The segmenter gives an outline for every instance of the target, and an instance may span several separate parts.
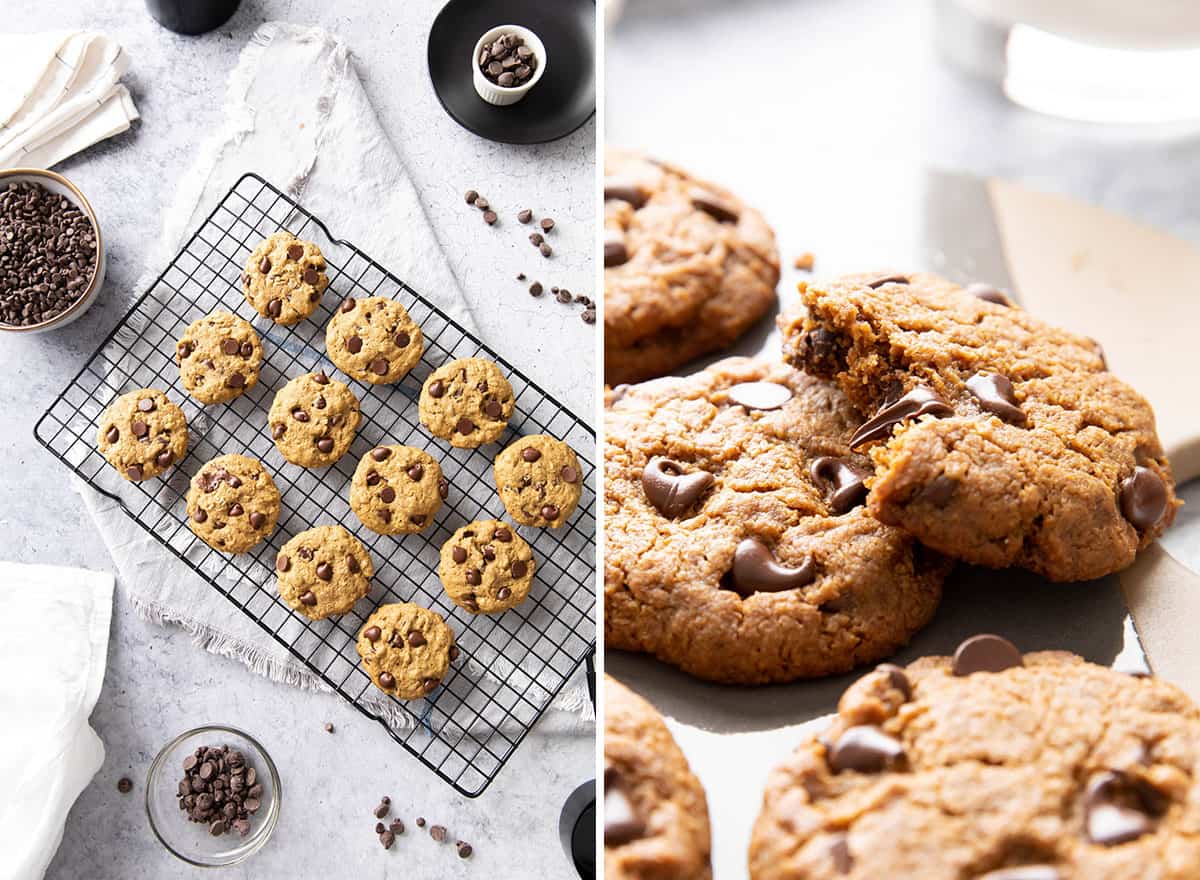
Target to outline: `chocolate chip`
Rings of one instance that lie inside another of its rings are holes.
[[[386,503],[392,503],[396,497],[396,491],[390,486],[384,488],[380,493],[380,499]]]
[[[556,296],[557,302],[565,304],[570,303],[572,298],[569,290],[563,289],[557,292]]]
[[[1138,531],[1147,531],[1156,526],[1167,512],[1168,500],[1166,485],[1160,476],[1149,468],[1138,466],[1130,476],[1122,480],[1120,486],[1120,504],[1123,515]]]
[[[910,283],[908,277],[903,275],[888,275],[877,278],[866,285],[872,289],[877,289],[888,284],[893,284],[906,285]]]
[[[306,284],[313,285],[317,285],[320,277],[318,272],[315,268],[309,267],[304,270],[303,275],[303,280]]]
[[[394,834],[398,835],[403,833],[405,829],[404,823],[400,819],[396,818],[389,824],[388,829],[390,831]]]
[[[172,464],[174,459],[173,454],[169,451],[165,451],[158,454],[155,458],[156,464],[161,468],[165,468]]]
[[[306,606],[315,606],[318,600],[314,592],[310,590],[303,593],[300,597],[300,602]]]
[[[488,561],[495,561],[495,553],[494,549],[489,545],[483,548],[482,553],[484,559]]]
[[[294,409],[291,413],[292,417],[297,421],[303,423],[307,423],[310,419],[308,413],[301,409]]]
[[[143,480],[144,474],[142,467],[138,465],[131,465],[125,470],[130,479],[136,481]]]
[[[1004,421],[1016,425],[1025,425],[1026,415],[1019,406],[1011,381],[1005,376],[998,374],[977,373],[966,381],[966,386],[979,401],[981,408],[996,415]]]
[[[542,507],[540,511],[542,518],[548,521],[554,521],[560,516],[560,510],[556,505],[548,504]]]
[[[326,437],[322,437],[317,440],[316,445],[319,451],[324,454],[330,454],[334,448],[334,442],[332,438]]]
[[[208,518],[205,510],[201,508],[198,508],[192,515],[192,519],[197,523],[204,523]]]
[[[450,661],[454,661],[458,659],[460,652],[457,646],[452,645],[449,649],[448,654]]]
[[[253,345],[249,342],[243,342],[239,349],[240,356],[243,358],[249,358],[253,352]]]
[[[225,385],[232,389],[242,389],[245,385],[245,377],[239,372],[235,372],[226,379]]]
[[[391,455],[391,450],[386,447],[376,447],[371,452],[372,459],[378,462],[381,462],[387,459]]]
[[[286,252],[287,258],[293,261],[297,261],[301,259],[304,253],[303,245],[296,243],[288,245]]]
[[[671,459],[652,457],[643,470],[641,480],[645,496],[664,517],[675,518],[689,510],[715,481],[712,474],[702,470],[686,473],[684,465]]]
[[[500,403],[495,400],[488,400],[483,407],[484,412],[489,418],[496,419],[500,418],[502,414],[502,408]]]
[[[133,789],[133,784],[131,779],[127,777],[122,777],[117,784],[117,788],[120,793],[125,794],[129,793]]]
[[[238,503],[230,505],[227,512],[229,516],[233,517],[240,516],[244,513],[244,509],[242,505]]]
[[[513,538],[512,533],[508,528],[499,528],[494,535],[494,539],[506,543],[511,542]]]
[[[521,456],[524,461],[532,463],[540,459],[542,455],[540,451],[530,445],[521,450]]]
[[[466,583],[473,586],[478,586],[481,582],[481,574],[478,569],[473,568],[466,570],[465,577]]]
[[[405,348],[411,343],[411,337],[409,333],[403,331],[399,331],[393,336],[393,341],[396,346],[400,348]]]
[[[274,440],[280,440],[285,434],[287,429],[285,424],[279,423],[272,427],[272,435]]]
[[[363,344],[361,338],[356,335],[351,335],[346,341],[347,350],[352,354],[356,354],[361,351]]]
[[[106,433],[106,440],[110,443],[116,443],[119,439],[120,434],[118,428],[114,425],[109,427],[108,431]]]
[[[517,217],[520,223],[525,224],[531,222],[533,216],[533,212],[527,208],[518,212]]]
[[[465,200],[467,204],[474,204],[477,199],[478,199],[479,195],[476,191],[472,189],[467,191],[465,195]]]
[[[912,699],[912,688],[911,683],[906,673],[901,667],[888,663],[884,663],[876,667],[875,672],[886,675],[890,686],[901,693],[906,701]]]
[[[534,281],[530,286],[529,291],[530,295],[534,297],[540,297],[543,293],[544,289],[542,283]]]
[[[476,428],[475,422],[468,418],[464,417],[459,419],[456,425],[455,430],[459,433],[464,435],[472,433]]]
[[[977,298],[1000,306],[1011,307],[1013,304],[1009,297],[1001,290],[991,285],[984,283],[972,283],[965,288],[966,293]]]
[[[604,843],[606,847],[620,846],[642,838],[646,830],[645,822],[641,819],[633,802],[624,789],[620,777],[610,769],[606,769],[604,781]]]
[[[261,258],[258,269],[263,275],[269,273],[272,267],[271,260],[265,256]]]
[[[343,301],[340,306],[340,311],[343,313],[348,313],[356,307],[356,300],[351,297]]]
[[[469,843],[462,842],[457,843],[457,854],[462,859],[467,859],[472,855],[473,851],[472,847]]]
[[[540,228],[545,232],[550,232],[555,226],[555,221],[550,218],[545,218],[540,221]]]
[[[440,497],[444,500],[448,497],[449,486],[448,481],[441,477],[438,482],[438,489]]]
[[[867,489],[863,480],[871,474],[867,469],[846,460],[827,456],[822,456],[814,460],[810,468],[810,474],[815,481],[823,485],[830,493],[829,502],[830,508],[835,515],[842,515],[865,501]]]
[[[249,517],[249,521],[253,529],[261,529],[268,519],[262,512],[252,512]]]
[[[331,581],[333,574],[332,566],[327,563],[321,563],[316,566],[315,572],[317,577],[326,581]]]
[[[948,474],[940,474],[920,489],[914,499],[920,502],[931,505],[937,508],[944,508],[957,491],[959,484],[958,480]]]
[[[377,626],[370,626],[363,631],[363,636],[369,641],[373,643],[378,641],[381,636],[381,629]]]
[[[448,832],[444,826],[436,825],[432,825],[429,830],[430,836],[436,841],[440,843],[445,841]]]
[[[377,822],[375,826],[375,834],[381,834],[388,829],[382,822]]]
[[[619,232],[606,231],[604,241],[604,264],[605,268],[620,266],[629,261],[629,252],[623,236]]]
[[[553,251],[551,247],[548,243],[542,242],[538,247],[540,252],[543,257],[548,258],[552,255]]]
[[[881,406],[875,416],[860,426],[851,439],[850,446],[855,448],[872,441],[888,437],[895,426],[903,422],[926,415],[942,418],[953,414],[953,409],[931,389],[923,385],[918,385],[895,401]]]
[[[417,826],[423,828],[426,824],[424,817],[418,817],[416,821]]]
[[[221,344],[221,349],[224,354],[232,356],[238,354],[240,349],[239,343],[235,340],[231,338],[225,338]]]
[[[511,566],[511,572],[513,577],[518,578],[522,578],[526,575],[528,570],[527,563],[521,560],[515,560]],[[503,596],[500,598],[508,598]]]
[[[381,802],[381,803],[374,809],[373,813],[377,819],[382,819],[390,812],[390,802]]]
[[[387,689],[394,688],[396,683],[393,675],[387,672],[383,672],[379,676],[381,686]]]
[[[445,389],[443,382],[440,380],[436,380],[428,386],[428,392],[431,397],[435,398],[440,398],[444,395]]]
[[[493,210],[486,210],[483,214],[483,220],[488,226],[493,225],[497,222],[498,216]]]
[[[573,484],[579,481],[580,475],[578,471],[574,466],[567,465],[560,468],[560,477],[562,481],[568,484]]]
[[[468,555],[466,550],[460,546],[456,546],[452,548],[451,556],[454,562],[458,564],[463,564],[466,560]]]
[[[148,425],[144,421],[136,420],[131,423],[131,431],[135,437],[141,438],[146,436],[149,431]]]
[[[544,236],[540,233],[534,232],[529,235],[529,241],[535,246],[539,246],[545,241]]]
[[[289,557],[283,554],[278,554],[276,562],[276,569],[280,572],[287,572],[290,568],[290,561]]]
[[[267,305],[267,312],[269,317],[276,318],[281,315],[282,307],[282,300],[278,298],[274,298],[269,301]]]
[[[852,870],[854,861],[849,849],[846,833],[838,833],[830,840],[828,851],[829,857],[837,871],[842,874],[847,874]]]
[[[735,550],[734,559],[729,574],[733,589],[745,598],[756,592],[779,592],[799,588],[812,582],[815,577],[815,565],[808,555],[797,568],[791,568],[780,564],[767,544],[754,536],[742,540]]]
[[[773,382],[762,382],[756,381],[735,384],[728,389],[727,394],[731,402],[736,405],[740,405],[752,410],[773,410],[782,407],[792,396],[792,390],[784,385]]]
[[[736,206],[726,199],[710,191],[698,188],[694,188],[689,194],[691,203],[695,208],[702,211],[722,223],[735,223],[739,217],[739,212]]]
[[[979,672],[999,672],[1011,668],[1023,666],[1022,655],[1015,645],[1000,636],[989,634],[981,634],[972,637],[960,644],[954,655],[952,668],[955,676],[966,676]]]
[[[437,687],[440,682],[438,679],[426,678],[422,683],[423,690],[427,693],[431,692]]]
[[[858,725],[846,729],[828,749],[827,760],[831,770],[836,773],[847,770],[865,773],[875,773],[894,767],[904,756],[904,751],[901,743],[875,725]]]

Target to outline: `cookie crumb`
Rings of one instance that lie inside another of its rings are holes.
[[[793,262],[794,268],[801,271],[811,272],[815,263],[815,255],[810,252],[804,252],[796,257]]]

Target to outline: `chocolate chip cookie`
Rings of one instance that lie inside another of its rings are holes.
[[[846,690],[830,728],[801,746],[770,777],[749,850],[751,880],[876,880],[1127,880],[1134,877],[1179,880],[1200,876],[1200,837],[1196,833],[1200,800],[1200,711],[1178,688],[1154,678],[1130,676],[1059,651],[1022,654],[1007,640],[985,634],[964,642],[954,657],[923,658],[903,669],[885,664]]]
[[[705,793],[657,711],[650,704],[607,675],[604,681],[605,720],[604,725],[604,877],[608,880],[654,880],[658,878],[711,879],[709,818]]]
[[[734,357],[686,378],[665,378],[626,388],[605,413],[605,642],[608,647],[647,652],[698,677],[729,683],[758,684],[840,673],[892,654],[932,618],[950,563],[922,548],[900,529],[879,522],[862,506],[870,460],[851,450],[849,440],[862,418],[833,383],[815,379],[783,365]]]
[[[360,460],[351,482],[350,507],[367,527],[381,534],[415,533],[433,523],[433,517],[448,494],[448,485],[436,460],[420,449],[401,445],[375,447]]]
[[[217,457],[206,463],[191,480],[187,500],[188,523],[191,530],[209,546],[227,553],[244,553],[271,534],[276,525],[280,510],[280,494],[271,476],[258,460],[237,454],[225,454]]]
[[[330,378],[322,371],[295,377],[278,391],[271,405],[268,420],[272,438],[283,457],[294,464],[312,468],[329,466],[339,460],[351,446],[361,419],[359,401],[346,385]]]
[[[520,524],[556,528],[565,524],[578,503],[582,489],[582,473],[576,454],[567,444],[548,435],[531,435],[520,438],[503,450],[494,461],[494,474],[501,499],[510,515]]]
[[[226,402],[243,394],[257,383],[263,355],[261,343],[257,334],[249,323],[225,310],[217,310],[191,324],[176,344],[176,358],[184,387],[201,403],[212,404]]]
[[[281,231],[273,234],[258,245],[247,260],[242,278],[243,291],[248,302],[261,315],[281,325],[292,325],[309,316],[316,308],[329,283],[325,260],[319,248],[314,243],[296,238],[288,232]]]
[[[420,360],[424,346],[422,332],[401,303],[382,297],[356,299],[351,297],[344,300],[326,328],[326,347],[330,358],[337,367],[355,379],[374,384],[388,384],[400,381]]]
[[[433,435],[449,441],[453,446],[470,448],[495,441],[503,432],[513,412],[515,403],[511,386],[495,363],[481,358],[466,358],[452,361],[436,369],[424,383],[419,402],[419,417],[422,423]]]
[[[185,456],[188,448],[188,431],[184,413],[158,389],[139,389],[119,396],[100,416],[97,440],[99,451],[126,481],[137,482],[157,476]]]
[[[448,596],[460,607],[473,613],[499,613],[510,609],[526,600],[536,567],[531,548],[511,526],[499,520],[483,520],[470,523],[460,528],[442,545],[438,574]]]
[[[1058,582],[1097,578],[1130,565],[1138,549],[1153,541],[1173,520],[1177,506],[1171,472],[1155,429],[1154,414],[1145,399],[1110,373],[1095,341],[1046,324],[1021,309],[980,297],[934,275],[862,275],[800,286],[807,317],[781,319],[787,360],[813,374],[837,379],[854,405],[868,415],[850,440],[853,448],[870,451],[875,466],[867,505],[878,519],[901,527],[928,546],[969,562],[993,567],[1022,566]]]
[[[348,612],[359,599],[367,595],[374,572],[370,557],[361,543],[339,524],[312,528],[295,535],[281,549],[276,558],[279,594],[292,608],[310,619],[316,620]]]
[[[380,606],[368,619],[358,635],[357,648],[364,667],[374,684],[386,693],[401,699],[413,699],[430,694],[447,674],[450,663],[458,657],[459,650],[455,645],[453,632],[438,613],[411,603],[393,603]]]
[[[724,189],[696,179],[678,167],[630,153],[609,149],[605,157],[604,326],[604,373],[607,384],[634,382],[664,374],[699,356],[729,346],[773,307],[781,267],[773,233],[761,215]]]

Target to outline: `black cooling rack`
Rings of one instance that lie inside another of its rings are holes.
[[[477,797],[490,784],[579,664],[594,650],[595,433],[494,351],[352,244],[335,238],[324,223],[258,175],[244,175],[34,426],[38,440],[92,487],[117,500],[126,513],[362,713],[382,723],[393,738],[466,797]],[[519,527],[540,563],[528,601],[498,616],[474,616],[456,607],[444,594],[436,573],[441,545],[460,525],[479,518],[507,518],[491,473],[492,457],[519,435],[546,433],[568,442],[580,457],[583,497],[567,525],[556,530]],[[378,692],[362,669],[355,648],[356,634],[375,606],[407,600],[438,610],[453,628],[462,654],[440,687],[426,699],[399,702]],[[208,459],[232,451],[261,459],[282,493],[282,512],[274,534],[247,554],[227,557],[194,537],[186,522],[185,498],[190,478]],[[339,522],[364,542],[376,565],[372,591],[350,614],[311,622],[291,610],[278,595],[272,565],[279,548],[299,530]],[[360,456],[383,442],[423,447],[440,462],[451,489],[433,527],[418,535],[379,536],[361,524],[348,506],[350,480]],[[320,369],[349,384],[361,401],[362,423],[351,451],[330,469],[307,470],[286,462],[271,443],[266,418],[273,395],[291,377]],[[417,402],[422,383],[432,370],[451,358],[482,356],[500,363],[514,390],[516,409],[503,438],[477,450],[456,449],[428,434],[418,421]],[[397,385],[371,386],[345,377],[325,358],[324,326],[344,297],[388,296],[403,303],[424,333],[426,347],[420,365]],[[190,431],[189,455],[163,477],[131,485],[120,478],[95,448],[98,417],[117,395],[142,387],[161,388],[187,415]],[[252,321],[263,342],[264,358],[258,385],[230,404],[202,407],[184,391],[174,359],[175,342],[192,321],[220,307]],[[283,328],[259,317],[244,299],[239,283],[243,265],[258,241],[281,228],[319,244],[326,258],[331,286],[311,319]]]

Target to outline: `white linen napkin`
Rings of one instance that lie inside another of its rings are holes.
[[[65,820],[73,802],[104,762],[104,746],[88,721],[100,692],[106,665],[113,587],[112,574],[60,567],[0,563],[0,693],[0,776],[5,794],[0,803],[0,873],[9,880],[37,880],[42,877],[62,839]]]
[[[225,124],[184,179],[174,205],[165,215],[163,235],[135,292],[141,294],[242,173],[252,169],[283,188],[322,218],[334,233],[355,243],[467,327],[475,326],[460,289],[437,242],[406,169],[379,122],[350,61],[348,47],[322,29],[270,22],[257,29],[230,78],[225,105]],[[240,660],[257,673],[302,689],[325,690],[322,681],[141,529],[111,500],[79,482],[75,483],[112,556],[137,614],[155,622],[181,625],[208,651]],[[551,713],[537,729],[545,731],[585,729],[594,717],[582,675],[575,676],[553,704],[567,713]],[[371,705],[398,727],[410,725],[412,720],[386,699]]]
[[[0,77],[0,169],[15,167],[48,168],[92,144],[128,129],[139,114],[126,87],[119,82],[129,66],[129,56],[115,40],[103,33],[80,31],[62,31],[36,34],[0,34],[0,58],[4,59],[5,74]]]

